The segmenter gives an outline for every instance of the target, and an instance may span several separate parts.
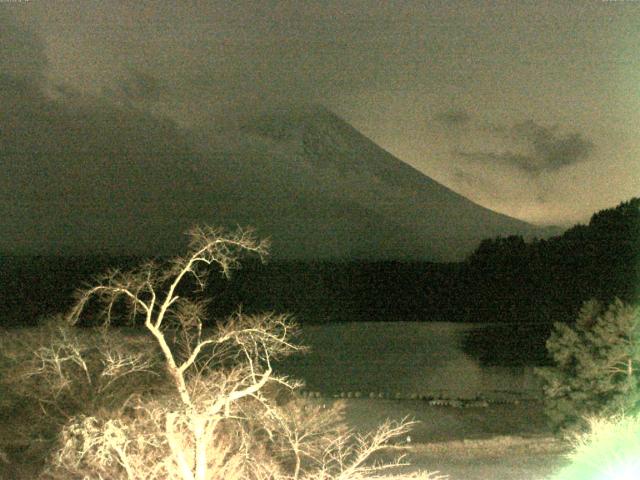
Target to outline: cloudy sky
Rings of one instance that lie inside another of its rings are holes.
[[[21,93],[20,104],[34,104],[32,115],[39,115],[41,98],[62,98],[81,113],[85,104],[127,105],[138,114],[168,119],[180,127],[191,128],[206,123],[227,121],[234,114],[270,104],[314,102],[324,104],[393,154],[438,181],[486,207],[538,224],[569,224],[587,221],[592,212],[640,195],[640,1],[431,1],[381,2],[376,0],[340,1],[170,1],[0,0],[0,80]],[[15,96],[3,95],[4,102],[17,101]]]

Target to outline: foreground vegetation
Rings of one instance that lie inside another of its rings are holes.
[[[211,229],[195,229],[187,255],[159,263],[150,262],[108,272],[79,292],[69,316],[52,319],[30,335],[2,332],[2,410],[36,416],[36,407],[44,413],[42,421],[11,433],[38,447],[46,459],[41,478],[168,478],[198,480],[221,478],[300,479],[364,478],[403,464],[400,458],[381,465],[374,460],[394,437],[404,437],[412,422],[386,423],[369,435],[353,435],[343,425],[344,406],[338,401],[325,408],[319,402],[294,395],[300,383],[275,373],[272,362],[304,349],[295,343],[296,326],[287,315],[256,313],[255,308],[234,313],[215,326],[206,323],[212,312],[206,287],[210,270],[218,270],[225,276],[238,265],[240,254],[250,252],[261,258],[268,247],[246,232],[227,233]],[[597,298],[606,299],[614,292],[622,292],[624,301],[602,302],[594,300],[583,305],[575,326],[557,323],[547,344],[553,365],[540,370],[546,383],[547,411],[554,427],[579,431],[573,463],[591,458],[605,431],[628,436],[629,458],[638,457],[636,412],[639,404],[640,321],[637,307],[631,306],[638,293],[628,283],[638,277],[637,244],[628,239],[638,229],[638,199],[605,214],[595,215],[589,227],[576,227],[559,239],[527,245],[515,238],[485,242],[465,265],[453,268],[494,278],[489,285],[511,284],[530,254],[584,245],[591,252],[609,251],[607,268],[591,272],[597,263],[574,266],[583,274],[565,277],[560,262],[551,270],[561,282],[580,279],[566,295],[571,303],[595,291]],[[618,458],[613,463],[635,473],[637,465]],[[587,272],[602,274],[597,283],[590,283],[582,277]],[[503,294],[505,312],[519,312]],[[611,242],[605,228],[613,228],[620,242]],[[554,311],[553,303],[541,306],[543,316]],[[621,281],[618,274],[628,273],[628,280]],[[237,295],[217,297],[225,302]],[[134,327],[124,333],[124,324]]]
[[[299,387],[297,381],[275,374],[271,362],[301,349],[291,341],[296,325],[284,314],[245,315],[239,313],[212,328],[206,328],[206,300],[185,296],[193,288],[203,290],[211,267],[216,265],[225,276],[236,267],[241,253],[265,254],[267,246],[243,230],[230,234],[209,228],[192,230],[188,254],[165,265],[147,263],[127,272],[111,271],[77,294],[76,304],[67,317],[51,324],[46,341],[33,352],[22,352],[22,358],[5,358],[3,371],[11,373],[2,383],[11,383],[39,403],[51,419],[52,431],[59,430],[42,478],[94,478],[207,480],[212,479],[361,479],[403,465],[401,458],[380,464],[371,460],[392,438],[406,434],[413,423],[405,420],[398,423],[387,422],[368,435],[353,435],[342,426],[340,403],[328,409],[290,394]],[[123,302],[132,325],[141,319],[146,333],[134,349],[109,329]],[[86,312],[91,310],[95,327],[79,330]],[[425,472],[420,478],[436,478]]]
[[[568,457],[571,463],[553,476],[551,480],[601,480],[606,479],[617,480],[636,479],[640,477],[640,415],[616,415],[607,417],[593,417],[588,420],[588,431],[574,436],[572,440],[573,448]]]
[[[569,437],[573,446],[569,465],[554,476],[552,480],[628,479],[640,477],[640,308],[617,299],[606,308],[596,300],[586,301],[574,326],[557,323],[547,343],[555,364],[538,370],[544,381],[547,415],[554,428]]]
[[[632,414],[640,410],[640,308],[616,300],[606,308],[599,302],[592,300],[584,304],[575,326],[557,323],[547,343],[554,365],[536,370],[543,380],[547,414],[553,426],[558,430],[584,430],[587,426],[587,419],[595,416],[606,418],[620,414]]]

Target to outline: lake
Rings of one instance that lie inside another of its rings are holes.
[[[320,392],[325,395],[335,395],[344,392],[359,392],[364,396],[374,393],[394,397],[398,394],[403,397],[441,395],[448,398],[472,398],[477,395],[490,396],[507,392],[527,398],[540,398],[540,384],[532,369],[544,361],[544,341],[548,326],[530,325],[450,323],[444,322],[425,323],[407,322],[359,322],[326,325],[302,325],[299,341],[312,349],[309,353],[294,356],[279,363],[279,371],[305,381],[307,390]]]

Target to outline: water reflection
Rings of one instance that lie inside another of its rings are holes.
[[[533,393],[539,391],[540,386],[533,373],[533,367],[543,363],[545,356],[544,342],[548,334],[534,325],[484,325],[440,322],[428,323],[402,322],[375,322],[367,323],[355,322],[329,325],[303,325],[300,341],[312,348],[309,353],[292,357],[279,364],[280,372],[305,380],[308,389],[330,395],[350,392],[364,396],[375,394],[390,397],[441,396],[470,398],[487,392],[506,391]]]

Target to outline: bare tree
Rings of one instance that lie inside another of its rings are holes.
[[[147,396],[142,392],[132,392],[114,415],[76,415],[62,430],[59,446],[46,475],[55,478],[71,474],[95,478],[208,480],[249,478],[282,480],[361,479],[393,466],[403,465],[401,458],[384,465],[369,461],[372,455],[384,448],[389,439],[407,432],[412,422],[388,423],[369,436],[357,436],[340,427],[340,409],[324,409],[292,395],[284,406],[275,391],[294,392],[300,385],[296,380],[274,374],[272,361],[303,349],[290,341],[297,328],[289,316],[275,314],[249,315],[237,314],[211,328],[205,326],[206,302],[181,296],[189,281],[202,291],[212,266],[216,266],[227,277],[243,253],[252,252],[263,258],[267,251],[267,244],[256,240],[250,231],[241,230],[231,233],[206,227],[193,229],[187,255],[173,259],[165,268],[150,261],[131,271],[110,271],[94,284],[78,292],[77,301],[67,318],[72,325],[78,324],[90,301],[102,301],[103,327],[111,324],[114,307],[120,299],[127,300],[132,320],[140,318],[159,348],[170,389],[161,395]],[[73,342],[64,342],[64,350],[55,345],[37,353],[43,372],[64,381],[64,370],[58,367],[66,362],[75,366],[91,382],[93,377],[82,350],[73,347]],[[149,365],[141,358],[105,350],[100,375],[115,378],[145,370]]]

